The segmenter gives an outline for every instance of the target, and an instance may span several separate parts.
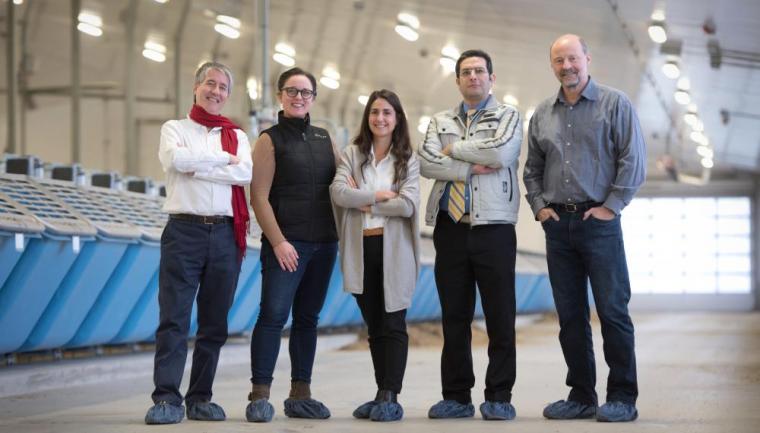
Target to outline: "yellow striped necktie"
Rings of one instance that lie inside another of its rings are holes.
[[[461,181],[452,182],[449,190],[448,213],[454,222],[459,222],[465,213],[465,183]]]
[[[465,198],[465,182],[459,181],[452,181],[449,191],[448,210],[449,215],[455,222],[459,222],[466,211]],[[469,109],[466,114],[466,129],[469,129],[470,124],[476,111],[475,109]]]

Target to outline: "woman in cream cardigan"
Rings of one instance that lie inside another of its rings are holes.
[[[392,92],[384,89],[373,92],[370,96],[363,115],[359,133],[344,151],[330,190],[339,237],[340,258],[345,290],[354,295],[368,328],[370,350],[378,389],[375,399],[359,406],[352,415],[357,418],[367,418],[377,421],[392,421],[402,419],[403,409],[397,400],[406,366],[408,347],[405,316],[411,301],[419,270],[419,235],[418,218],[419,196],[419,164],[411,147],[406,117],[398,97]]]

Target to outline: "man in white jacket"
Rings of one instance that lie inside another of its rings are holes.
[[[515,377],[515,274],[516,242],[515,227],[519,205],[517,167],[522,138],[520,116],[515,108],[499,103],[490,93],[495,77],[490,56],[481,50],[468,50],[461,55],[456,64],[456,82],[464,100],[452,109],[436,114],[429,125],[425,140],[418,150],[422,175],[436,180],[427,203],[426,223],[434,227],[434,244],[436,249],[435,278],[441,304],[444,339],[441,366],[443,400],[430,407],[429,418],[449,418],[470,417],[474,415],[471,395],[474,379],[471,351],[471,328],[475,307],[476,285],[479,289],[489,337],[489,360],[485,383],[485,401],[480,407],[482,418],[489,420],[509,420],[515,418],[515,408],[510,404]]]

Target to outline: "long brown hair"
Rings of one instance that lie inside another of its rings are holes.
[[[407,119],[399,98],[394,92],[386,89],[380,89],[372,92],[365,107],[358,135],[352,141],[354,145],[358,146],[361,153],[365,156],[365,160],[362,164],[362,179],[365,165],[369,164],[370,160],[370,155],[373,139],[373,135],[369,127],[369,117],[372,105],[378,98],[385,100],[393,107],[396,115],[396,124],[392,134],[392,141],[390,152],[395,157],[394,168],[394,178],[393,183],[397,184],[402,180],[406,178],[408,169],[407,164],[413,153],[409,132]]]

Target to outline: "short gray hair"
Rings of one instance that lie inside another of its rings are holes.
[[[233,85],[233,76],[231,70],[226,65],[216,62],[206,62],[200,66],[197,70],[195,74],[195,87],[203,83],[209,70],[214,69],[219,71],[225,74],[229,82],[228,91],[228,96],[230,96]]]

